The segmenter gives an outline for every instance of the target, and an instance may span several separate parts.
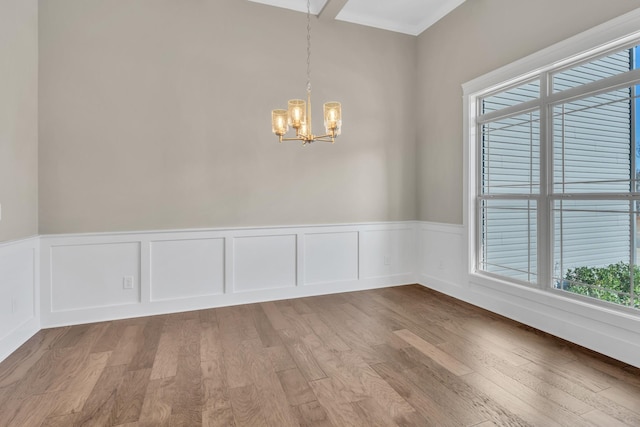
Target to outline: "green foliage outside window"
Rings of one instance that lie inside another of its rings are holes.
[[[565,276],[565,280],[562,284],[562,288],[567,291],[583,295],[618,304],[630,306],[630,267],[628,263],[620,262],[604,267],[578,267],[574,269],[568,269]],[[634,285],[634,308],[640,308],[640,268],[635,265],[633,269]]]

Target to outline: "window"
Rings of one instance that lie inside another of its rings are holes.
[[[509,83],[496,85],[473,96],[475,138],[474,157],[475,168],[473,204],[475,271],[482,275],[557,292],[577,298],[589,298],[638,309],[640,305],[640,146],[635,130],[640,122],[640,37],[583,54],[571,60],[555,61],[553,65]]]

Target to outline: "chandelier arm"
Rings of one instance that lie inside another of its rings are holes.
[[[329,135],[324,135],[322,136],[316,136],[306,137],[302,136],[298,137],[287,137],[287,138],[280,136],[279,139],[280,142],[287,141],[304,141],[305,143],[318,142],[329,142],[334,143],[336,138]]]

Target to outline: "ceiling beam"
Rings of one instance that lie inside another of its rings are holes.
[[[323,8],[318,15],[318,19],[335,19],[336,17],[349,0],[327,0]]]

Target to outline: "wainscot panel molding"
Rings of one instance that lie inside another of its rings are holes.
[[[640,318],[638,314],[572,299],[552,290],[544,290],[515,285],[470,274],[466,239],[467,231],[463,226],[437,223],[419,222],[418,227],[418,269],[419,283],[424,286],[567,340],[640,368]]]
[[[38,306],[39,290],[39,247],[39,240],[36,236],[20,240],[0,243],[0,362],[40,330],[40,323]]]
[[[417,222],[410,221],[360,224],[136,232],[58,235],[40,236],[41,266],[41,298],[40,313],[43,328],[241,304],[384,287],[415,283],[417,243],[416,236]]]
[[[385,223],[112,233],[41,236],[0,244],[0,362],[41,328],[51,327],[274,300],[368,289],[414,283],[420,284],[636,366],[640,367],[640,315],[567,298],[556,292],[513,285],[470,275],[466,240],[467,228],[459,225],[409,221]]]

